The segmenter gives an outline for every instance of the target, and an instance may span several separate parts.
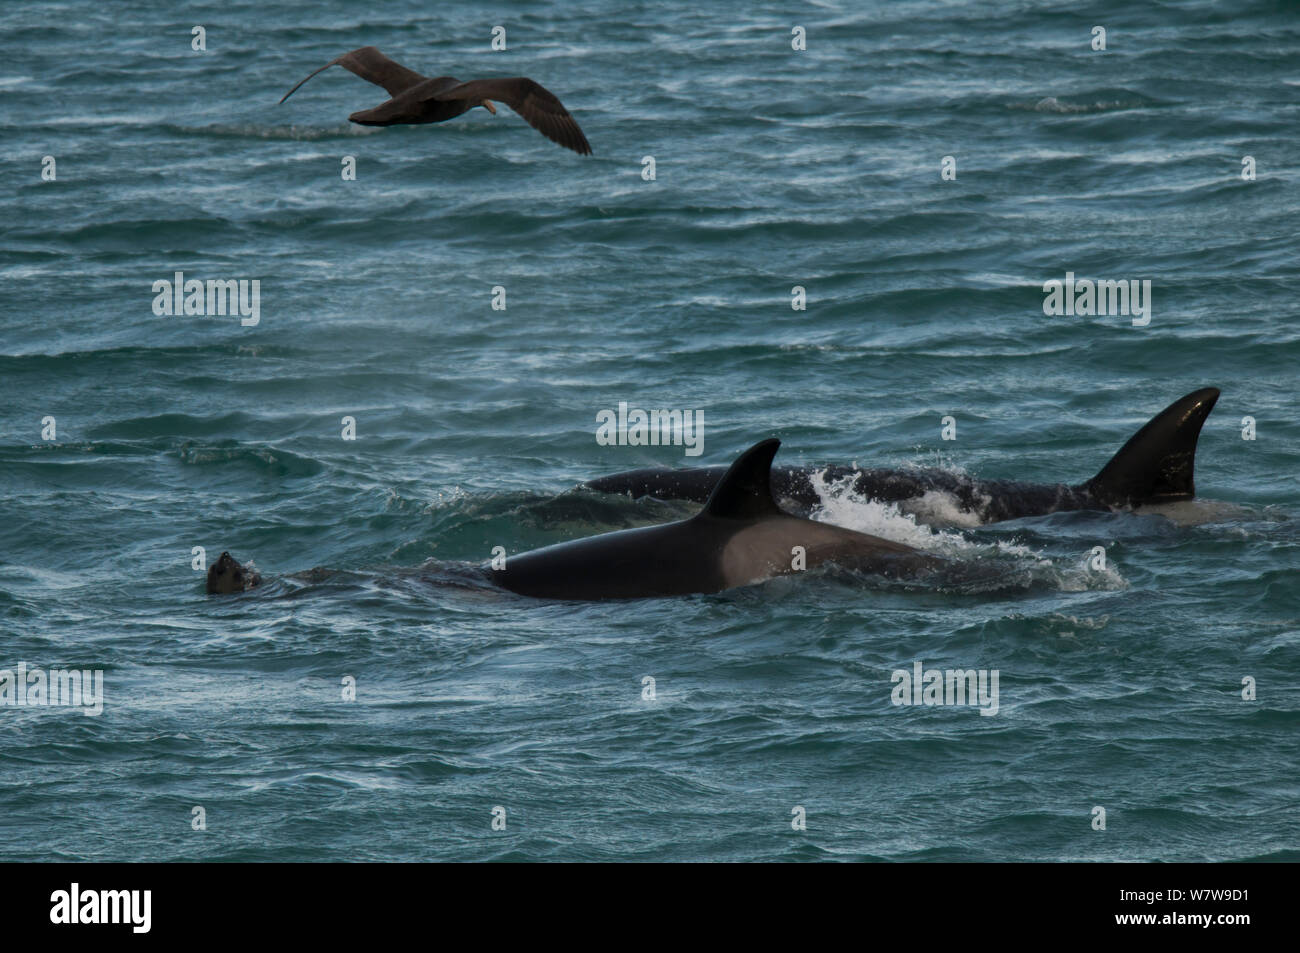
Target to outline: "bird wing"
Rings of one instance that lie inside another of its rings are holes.
[[[547,138],[580,154],[591,154],[590,145],[576,122],[557,97],[539,84],[526,77],[471,80],[437,93],[430,98],[441,100],[470,100],[476,104],[483,100],[496,100],[505,103]]]
[[[414,85],[425,80],[424,76],[404,67],[387,57],[372,45],[343,54],[310,74],[291,89],[282,99],[281,104],[309,79],[333,65],[340,65],[356,75],[372,83],[383,87],[391,96],[395,96]]]

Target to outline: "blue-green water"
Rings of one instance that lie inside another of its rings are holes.
[[[49,3],[0,7],[0,312],[0,665],[103,669],[104,713],[0,707],[0,859],[225,860],[718,859],[1087,860],[1295,858],[1300,847],[1300,481],[1297,139],[1300,25],[1285,3],[722,3],[707,5],[537,2],[497,11],[412,2],[366,6],[336,1],[302,6]],[[981,594],[902,589],[813,574],[713,596],[592,604],[542,603],[454,581],[456,567],[578,536],[677,517],[690,507],[571,492],[582,479],[637,466],[725,463],[758,438],[780,436],[780,462],[944,465],[986,477],[1078,482],[1092,475],[1142,422],[1176,397],[1205,384],[1224,390],[1199,442],[1196,502],[1162,514],[1076,513],[937,532],[864,500],[834,500],[822,517],[964,559],[1015,558],[1038,580],[1029,590]],[[529,75],[558,94],[593,143],[592,159],[557,148],[504,108],[436,126],[359,128],[345,116],[383,101],[383,91],[334,68],[277,106],[291,84],[338,54],[369,43],[427,75]],[[890,672],[915,663],[1000,672],[1000,710],[892,706]],[[704,411],[705,452],[597,445],[595,414],[619,404]],[[1043,315],[1043,282],[1065,276],[1152,281],[1153,320]],[[261,280],[260,319],[154,315],[152,283],[185,276]],[[191,547],[255,560],[268,583],[243,597],[207,597]],[[508,51],[491,51],[492,26],[506,26]],[[207,52],[190,49],[193,25],[206,26]],[[1104,572],[1086,562],[1093,546],[1107,547]],[[1106,51],[1090,49],[1094,25],[1107,27]]]

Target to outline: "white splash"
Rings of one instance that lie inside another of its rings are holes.
[[[826,481],[825,471],[816,471],[811,480],[820,501],[811,514],[813,519],[902,543],[927,552],[968,563],[983,560],[1015,563],[1018,571],[1059,591],[1122,590],[1129,586],[1114,564],[1108,563],[1104,571],[1090,569],[1090,553],[1064,558],[1058,563],[1025,545],[1006,540],[981,543],[970,541],[955,529],[936,528],[918,522],[917,513],[903,513],[896,504],[869,500],[856,491],[852,473],[836,481]],[[929,507],[950,517],[959,515],[970,521],[972,514],[961,514],[954,499],[948,494],[932,490],[923,500]]]
[[[959,534],[918,522],[918,512],[903,512],[897,504],[872,500],[861,495],[854,486],[855,478],[851,473],[838,480],[828,481],[824,469],[811,474],[811,482],[820,498],[811,515],[813,519],[902,543],[926,551],[952,555],[969,555],[982,552],[996,552],[1004,555],[1037,557],[1034,552],[1021,545],[1000,541],[991,545],[974,543]],[[928,491],[921,500],[931,509],[946,515],[945,521],[955,525],[980,525],[972,514],[960,514],[955,498],[939,491]]]

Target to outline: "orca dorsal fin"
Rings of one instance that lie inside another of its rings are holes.
[[[777,515],[782,512],[773,498],[770,480],[771,463],[781,443],[777,438],[769,438],[752,446],[735,460],[712,491],[700,515],[733,519],[753,518],[766,515]]]
[[[1206,387],[1182,397],[1153,418],[1130,438],[1094,478],[1084,485],[1098,500],[1109,505],[1136,505],[1140,503],[1189,499],[1194,496],[1194,463],[1198,437],[1204,423],[1221,393],[1217,388]]]

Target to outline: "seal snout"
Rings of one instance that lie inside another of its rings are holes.
[[[209,568],[206,583],[206,591],[210,594],[228,594],[242,592],[260,584],[261,578],[255,569],[247,568],[236,561],[229,552],[222,552],[220,558]]]

